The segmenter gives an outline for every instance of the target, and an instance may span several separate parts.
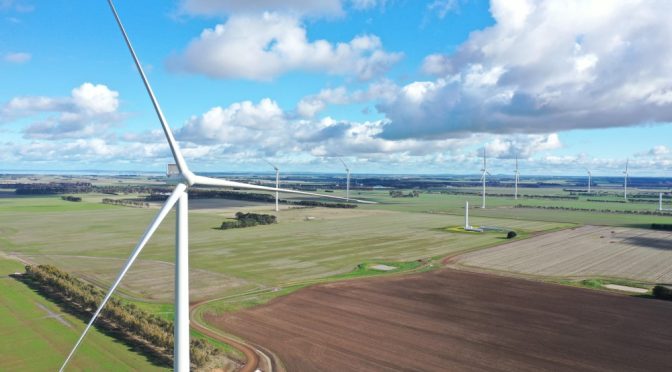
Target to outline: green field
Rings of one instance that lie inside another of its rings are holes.
[[[194,300],[223,296],[254,288],[278,286],[291,281],[311,279],[347,273],[362,262],[380,260],[404,261],[445,255],[500,243],[502,237],[489,234],[469,236],[448,232],[441,228],[463,224],[461,216],[426,213],[408,213],[374,207],[361,207],[353,210],[318,208],[297,208],[280,211],[276,225],[222,231],[217,229],[223,219],[232,215],[241,208],[193,211],[190,215],[190,261]],[[141,209],[113,206],[95,209],[98,204],[91,202],[73,203],[45,198],[30,198],[32,205],[49,205],[40,214],[32,210],[0,214],[2,250],[32,262],[55,264],[103,287],[109,284],[156,211],[152,209]],[[164,302],[172,298],[174,219],[172,214],[157,232],[122,286],[124,293],[135,298]],[[474,217],[472,224],[495,225],[523,232],[533,232],[559,228],[567,225],[554,222],[535,222]],[[255,210],[270,210],[267,206],[254,206]]]
[[[6,275],[23,269],[22,265],[15,261],[0,258],[0,333],[4,337],[0,340],[1,370],[11,370],[16,371],[57,370],[60,366],[84,328],[83,322],[61,311],[58,306],[47,300],[19,281]],[[101,333],[94,329],[88,336],[69,366],[69,371],[111,371],[138,370],[149,371],[163,369],[154,365],[143,356],[132,351],[125,345],[108,336]]]
[[[231,218],[237,211],[273,213],[272,206],[255,203],[243,208],[237,203],[221,203],[214,206],[190,210],[190,272],[192,301],[213,300],[206,308],[222,311],[257,304],[317,281],[352,278],[372,274],[371,270],[358,268],[360,264],[386,263],[413,266],[415,260],[437,258],[505,243],[504,233],[466,234],[454,228],[463,224],[464,200],[471,202],[471,225],[495,226],[518,232],[520,239],[538,232],[555,230],[581,224],[632,226],[646,227],[653,223],[669,223],[672,217],[523,208],[513,208],[515,204],[632,210],[654,210],[657,205],[649,203],[599,203],[582,200],[520,199],[516,201],[511,197],[488,197],[488,209],[480,209],[480,196],[421,193],[419,198],[391,198],[386,191],[353,191],[352,196],[379,201],[377,205],[361,205],[355,209],[309,208],[284,208],[277,214],[279,224],[223,231],[217,228],[225,218]],[[82,202],[66,202],[55,196],[0,198],[0,253],[29,262],[53,264],[105,289],[109,286],[131,250],[157,211],[156,207],[143,208],[103,205],[99,200],[110,195],[85,194]],[[121,285],[121,294],[146,309],[172,319],[174,240],[175,215],[171,214],[159,229]],[[131,366],[145,370],[153,367],[144,358],[102,334],[96,333],[89,338],[75,365],[85,369],[92,362],[110,369],[112,365]],[[40,355],[45,367],[60,362],[83,325],[81,321],[65,315],[74,328],[70,330],[52,317],[33,325],[29,333],[18,335],[28,340],[58,337],[58,341],[36,347],[49,349]],[[56,307],[13,279],[3,278],[1,283],[13,294],[2,301],[16,301],[0,310],[23,309],[2,315],[7,327],[46,315],[45,310],[30,304],[41,303],[54,311]],[[32,360],[28,358],[35,348],[31,346],[25,354],[15,353],[17,369]],[[567,195],[561,189],[533,189],[537,195]],[[18,328],[5,328],[5,334],[17,334]],[[41,365],[25,365],[28,369],[40,369]],[[510,189],[492,190],[504,194]],[[333,195],[343,195],[338,189]]]

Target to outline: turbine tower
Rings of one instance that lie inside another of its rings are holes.
[[[469,223],[469,202],[467,201],[465,201],[465,222],[464,229],[466,230],[471,229],[471,227]]]
[[[623,172],[624,176],[624,199],[627,203],[627,193],[628,175],[629,177],[628,171],[628,167],[629,159],[626,159],[625,171]]]
[[[227,187],[245,189],[283,192],[342,200],[345,198],[301,191],[275,188],[196,175],[190,171],[143,70],[114,6],[112,0],[108,0],[109,5],[149,96],[160,123],[181,177],[180,181],[165,202],[151,223],[145,231],[107,293],[61,367],[60,372],[64,370],[93,324],[110,298],[153,234],[174,206],[176,206],[176,225],[175,300],[174,347],[174,371],[183,372],[189,371],[190,366],[189,345],[189,302],[188,259],[188,191],[191,186]],[[372,202],[353,200],[362,203],[374,203]]]
[[[515,163],[515,169],[514,173],[515,179],[514,178],[515,188],[514,195],[514,199],[518,200],[518,192],[519,174],[518,161],[518,157],[516,154]]]
[[[340,158],[338,159],[341,161],[345,168],[346,172],[346,201],[350,200],[349,199],[350,179],[350,170],[347,164]]]
[[[486,161],[486,150],[484,146],[483,151],[483,168],[481,169],[482,175],[481,179],[482,185],[482,204],[481,208],[485,210],[486,200],[486,175],[490,175],[488,171],[487,172]]]
[[[275,175],[276,179],[275,188],[279,188],[279,168],[267,160],[264,159],[264,161],[273,167],[275,171]],[[278,212],[279,210],[279,193],[280,192],[276,191],[275,196],[275,211]]]
[[[586,168],[586,169],[588,176],[588,192],[590,195],[591,191],[592,175],[592,174],[590,170]]]

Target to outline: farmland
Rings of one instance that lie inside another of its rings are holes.
[[[458,262],[463,265],[481,267],[495,270],[534,275],[564,277],[616,277],[652,283],[672,283],[672,233],[648,230],[610,227],[585,226],[574,229],[548,234],[534,239],[519,241],[489,249],[466,254],[459,257]]]
[[[438,267],[445,256],[479,257],[505,249],[512,267],[488,268],[485,264],[474,265],[491,270],[509,270],[521,275],[532,275],[517,266],[533,265],[522,258],[541,255],[549,265],[534,276],[619,276],[608,270],[621,267],[618,260],[599,260],[605,253],[639,262],[631,267],[632,277],[654,281],[667,280],[669,262],[668,251],[621,247],[632,227],[649,227],[651,223],[668,223],[670,216],[621,213],[625,211],[654,211],[658,205],[648,202],[621,203],[617,193],[601,194],[604,203],[588,201],[584,194],[577,199],[564,198],[570,193],[559,188],[530,189],[521,191],[535,197],[515,199],[507,195],[512,190],[504,187],[491,190],[501,195],[488,197],[486,209],[479,209],[481,198],[468,187],[442,193],[435,190],[421,191],[418,197],[393,198],[387,190],[353,190],[351,196],[381,202],[374,205],[360,205],[354,209],[303,207],[281,204],[281,212],[274,213],[272,205],[257,202],[219,199],[192,199],[190,213],[190,273],[192,302],[203,302],[192,314],[196,322],[211,321],[225,331],[246,337],[246,333],[219,321],[231,314],[246,314],[262,304],[286,294],[291,299],[313,290],[309,285],[375,275],[388,277],[394,282],[400,271],[430,271]],[[62,201],[59,195],[14,196],[4,190],[0,202],[0,252],[11,258],[29,263],[52,264],[104,289],[108,287],[160,204],[154,201],[143,209],[101,203],[103,198],[141,198],[144,194],[83,193],[81,202]],[[174,215],[170,214],[143,252],[120,287],[121,297],[165,318],[172,319],[174,260]],[[533,249],[540,242],[555,241],[581,224],[611,226],[593,228],[619,231],[619,243],[606,243],[605,239],[597,240],[599,251],[581,248],[563,253],[571,257],[562,270],[550,264],[559,251],[552,248],[545,253]],[[221,222],[239,212],[273,213],[279,219],[277,224],[241,229],[219,230]],[[503,232],[465,233],[456,227],[463,225],[464,201],[471,203],[471,225],[500,227]],[[605,208],[618,213],[579,212],[568,208]],[[504,238],[508,230],[516,231],[519,236],[511,249]],[[382,263],[398,268],[389,273],[369,269]],[[652,237],[664,241],[669,238],[663,233],[644,230]],[[645,263],[659,263],[659,271],[650,271]],[[547,210],[536,206],[557,206],[565,209]],[[344,195],[343,190],[335,189],[330,195]],[[130,358],[122,348],[118,358]],[[618,248],[624,251],[608,253],[607,248]],[[409,304],[400,303],[402,313]],[[385,297],[393,306],[397,300]],[[104,184],[115,184],[113,177]]]
[[[191,212],[191,274],[195,289],[192,294],[194,300],[210,298],[259,287],[277,286],[286,282],[324,277],[349,272],[362,261],[381,260],[409,261],[414,259],[443,256],[457,252],[501,243],[501,236],[488,234],[469,236],[447,232],[441,228],[462,224],[462,217],[438,214],[414,213],[362,208],[351,210],[317,208],[281,210],[277,225],[222,231],[217,229],[224,217],[232,217],[240,208],[223,207],[218,209],[200,209]],[[156,210],[112,206],[95,203],[90,196],[80,203],[71,203],[52,197],[35,197],[27,199],[30,203],[27,211],[20,210],[18,202],[0,207],[0,226],[4,251],[30,262],[55,264],[103,287],[108,285]],[[131,297],[163,302],[172,298],[174,219],[171,215],[158,231],[123,284],[122,291]],[[475,218],[474,223],[496,225],[526,233],[567,227],[571,225],[551,222],[528,222],[501,219]],[[249,211],[269,210],[269,206],[255,204],[244,210]],[[39,225],[39,234],[32,231]]]
[[[81,320],[62,312],[58,306],[50,302],[19,281],[6,275],[22,270],[22,266],[14,261],[0,258],[0,332],[3,336],[0,342],[0,352],[3,370],[57,370],[84,327]],[[72,362],[71,370],[103,370],[107,371],[138,370],[152,371],[162,369],[155,366],[143,356],[129,350],[128,346],[118,342],[113,338],[94,330],[89,335],[86,342]]]
[[[427,273],[320,285],[272,301],[266,305],[231,314],[211,315],[206,319],[218,327],[241,336],[275,351],[288,371],[405,370],[440,371],[453,370],[529,371],[624,370],[671,370],[672,362],[667,351],[672,343],[672,328],[666,326],[672,303],[610,294],[518,279],[443,269]]]

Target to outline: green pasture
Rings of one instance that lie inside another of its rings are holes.
[[[314,281],[352,278],[374,274],[366,265],[379,262],[410,270],[418,259],[436,258],[504,243],[505,233],[468,234],[451,228],[463,225],[464,201],[470,201],[470,223],[475,226],[495,226],[516,231],[522,238],[534,233],[587,224],[647,227],[652,223],[670,223],[672,217],[523,208],[512,208],[517,204],[528,206],[548,205],[581,208],[632,210],[655,210],[657,203],[602,203],[580,200],[565,200],[488,197],[486,209],[480,209],[480,195],[456,195],[422,192],[418,198],[390,198],[388,191],[353,191],[351,197],[381,202],[374,205],[360,205],[357,209],[292,208],[274,212],[272,205],[253,203],[248,207],[225,207],[190,211],[190,269],[192,301],[236,297],[235,301],[214,301],[209,308],[223,310],[262,303],[275,296],[287,293]],[[81,202],[62,201],[59,196],[0,197],[0,252],[34,262],[54,264],[106,290],[142,234],[157,212],[157,208],[134,208],[101,204],[101,199],[110,195],[86,194]],[[35,303],[60,314],[57,307],[14,279],[1,277],[2,295],[0,299],[0,329],[5,337],[0,344],[3,366],[13,370],[54,370],[85,325],[69,315],[62,315],[72,328],[52,318]],[[145,249],[121,286],[121,294],[151,312],[171,318],[174,266],[174,216],[172,212]],[[146,370],[157,369],[148,360],[105,335],[94,331],[72,364],[75,370]],[[227,230],[218,229],[224,219],[233,217],[238,210],[277,214],[279,224]],[[0,259],[0,268],[6,272],[20,271],[23,265]],[[521,193],[541,192],[545,195],[566,195],[559,189],[522,189]],[[502,188],[491,192],[503,193],[511,189]],[[340,189],[331,194],[345,196]],[[617,200],[615,194],[604,199]]]
[[[82,321],[62,312],[58,306],[47,300],[24,284],[5,275],[18,271],[23,272],[23,265],[15,261],[0,258],[0,332],[3,336],[0,340],[0,371],[54,371],[58,369],[81,333],[85,325]],[[89,334],[69,365],[68,371],[132,371],[137,370],[150,371],[163,369],[154,365],[143,356],[130,350],[129,347],[109,336],[103,334],[94,329]],[[55,319],[56,314],[61,319]]]

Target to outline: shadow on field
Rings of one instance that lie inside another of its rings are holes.
[[[636,236],[623,239],[623,242],[628,244],[646,248],[651,248],[661,250],[672,250],[672,240],[668,239],[660,238],[655,238],[640,236]]]
[[[168,357],[156,349],[139,342],[133,338],[120,331],[116,325],[105,321],[99,317],[94,324],[95,328],[102,333],[112,338],[115,343],[123,344],[130,351],[135,352],[143,356],[152,364],[158,367],[172,367],[173,363],[172,358]],[[89,322],[93,314],[92,312],[76,308],[71,304],[65,301],[58,300],[56,296],[52,293],[26,277],[25,275],[13,275],[9,276],[24,284],[36,293],[58,306],[59,310],[74,316],[86,324]],[[68,356],[63,355],[63,361]],[[83,343],[87,342],[84,339]]]

